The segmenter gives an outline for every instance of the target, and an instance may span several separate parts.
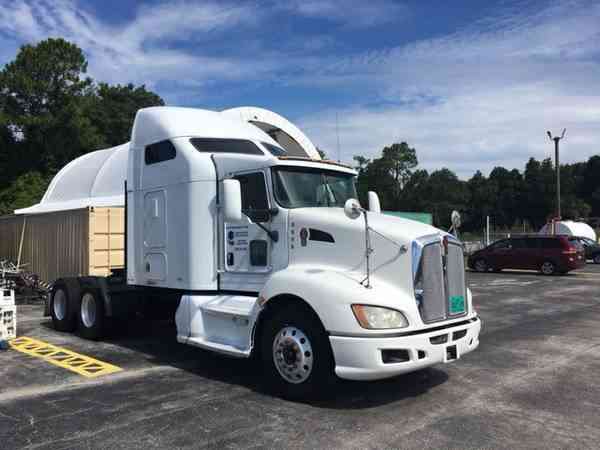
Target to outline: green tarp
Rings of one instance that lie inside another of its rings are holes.
[[[430,213],[416,212],[387,211],[382,211],[383,214],[399,217],[403,218],[418,221],[427,224],[432,225],[432,216]]]

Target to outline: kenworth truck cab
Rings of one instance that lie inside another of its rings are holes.
[[[369,192],[369,209],[363,208],[357,200],[354,169],[334,162],[291,157],[268,134],[249,123],[211,111],[184,108],[156,107],[138,111],[129,148],[126,188],[126,269],[105,277],[73,277],[56,280],[48,307],[56,329],[77,332],[90,339],[101,338],[111,317],[125,317],[148,304],[173,304],[178,342],[242,358],[257,356],[264,366],[264,374],[275,389],[292,396],[301,396],[324,387],[336,377],[355,380],[371,380],[394,376],[458,358],[476,348],[481,324],[466,286],[462,245],[452,235],[421,223],[380,214],[377,195]]]

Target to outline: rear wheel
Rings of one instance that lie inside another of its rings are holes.
[[[262,334],[261,351],[262,362],[269,384],[269,388],[286,397],[297,399],[321,394],[325,392],[335,379],[333,354],[326,334],[320,322],[313,314],[304,308],[294,306],[276,313],[265,325],[265,329]]]
[[[593,256],[593,262],[596,264],[600,264],[600,253]]]
[[[76,325],[75,316],[71,310],[72,308],[72,304],[69,297],[69,293],[67,287],[61,283],[57,283],[53,288],[50,301],[50,312],[54,328],[59,331],[69,332],[74,330]]]
[[[477,259],[474,263],[474,267],[477,272],[487,272],[488,270],[488,265],[485,259],[481,258],[479,259]]]
[[[552,275],[556,273],[557,271],[556,266],[552,261],[548,261],[548,260],[543,262],[540,268],[540,271],[545,275]]]
[[[100,339],[104,333],[104,326],[105,322],[103,301],[95,290],[85,290],[82,295],[80,305],[80,310],[78,316],[78,332],[83,338],[95,340]]]

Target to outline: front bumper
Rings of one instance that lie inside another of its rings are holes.
[[[330,336],[330,341],[333,351],[336,365],[335,372],[340,378],[354,380],[372,380],[386,378],[421,369],[441,362],[450,362],[475,349],[479,344],[479,335],[481,327],[481,320],[477,317],[469,320],[465,323],[458,324],[434,331],[413,332],[409,334],[391,337],[359,336]],[[409,356],[408,361],[389,363],[383,363],[382,350],[406,350]],[[458,338],[463,330],[467,333]],[[432,343],[432,337],[436,343]]]

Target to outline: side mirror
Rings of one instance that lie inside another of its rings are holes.
[[[379,213],[381,212],[380,200],[376,192],[372,191],[368,191],[368,207],[370,212]]]
[[[351,219],[356,219],[361,215],[361,211],[362,209],[357,199],[348,199],[345,203],[344,208],[344,212],[347,217]]]
[[[225,222],[236,222],[242,220],[241,191],[240,182],[237,180],[231,179],[223,180],[223,197],[222,201],[223,209],[223,214]]]

